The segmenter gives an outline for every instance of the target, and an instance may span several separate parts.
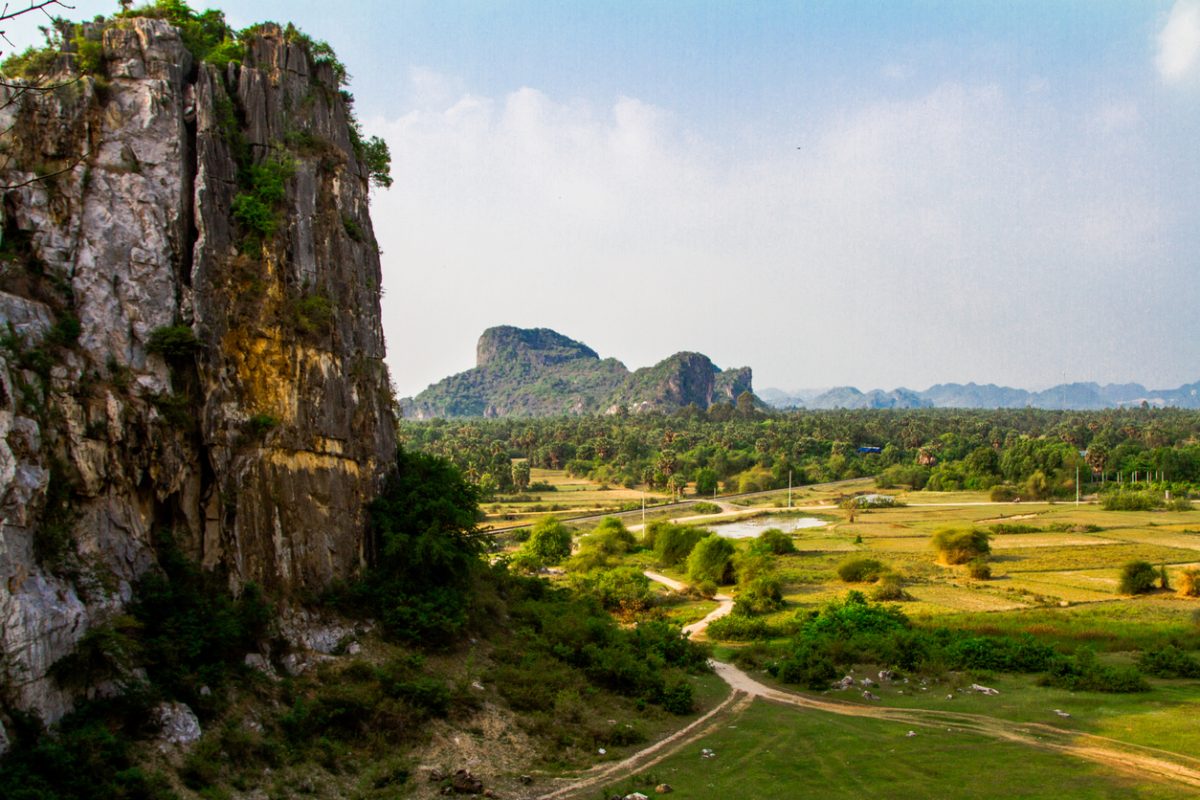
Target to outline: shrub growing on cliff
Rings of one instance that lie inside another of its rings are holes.
[[[158,354],[169,360],[179,360],[189,358],[199,349],[199,343],[191,327],[187,325],[174,325],[159,327],[152,331],[147,342],[147,351]]]
[[[370,613],[377,615],[390,637],[433,645],[448,643],[455,638],[466,622],[471,586],[480,550],[475,534],[478,515],[478,490],[449,462],[435,456],[399,450],[394,471],[387,478],[382,492],[369,506],[369,557],[371,564],[364,581],[357,586],[354,594]]]
[[[161,571],[149,571],[135,586],[131,615],[142,625],[137,635],[143,661],[152,682],[172,697],[182,699],[201,713],[212,711],[219,700],[218,695],[205,693],[201,688],[219,689],[239,667],[247,653],[255,651],[259,642],[268,634],[272,612],[255,584],[248,584],[237,599],[230,594],[221,576],[204,570],[185,556],[170,532],[159,532],[156,543]]]

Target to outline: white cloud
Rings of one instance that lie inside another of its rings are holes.
[[[1178,82],[1196,75],[1200,68],[1200,4],[1194,0],[1177,0],[1170,13],[1166,23],[1158,36],[1158,51],[1156,63],[1160,76],[1168,82]]]
[[[390,142],[396,186],[375,199],[372,212],[385,257],[385,318],[395,382],[404,395],[469,364],[478,332],[497,323],[550,326],[638,367],[682,349],[707,351],[721,367],[746,363],[756,368],[756,385],[919,384],[940,380],[1059,381],[1062,363],[1071,363],[1072,377],[1135,378],[1133,365],[1162,361],[1158,341],[1123,338],[1122,349],[1105,348],[1111,321],[1135,307],[1167,314],[1179,298],[1159,276],[1165,247],[1162,173],[1147,166],[1134,104],[1116,104],[1073,115],[1032,96],[987,85],[946,83],[914,98],[855,106],[805,124],[804,148],[762,131],[758,143],[727,149],[688,130],[669,110],[624,96],[605,109],[523,88],[497,99],[466,95],[441,109],[425,108],[368,126]],[[1098,347],[1084,364],[1072,348],[1080,336]]]

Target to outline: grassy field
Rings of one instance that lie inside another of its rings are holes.
[[[613,785],[597,798],[638,790],[653,797],[655,784],[669,783],[679,797],[710,798],[735,797],[744,800],[774,800],[781,797],[862,798],[1017,798],[1078,799],[1195,797],[1192,790],[1144,782],[1138,777],[1061,755],[960,731],[923,728],[909,738],[907,726],[894,722],[783,708],[757,699],[744,713],[729,720],[715,733],[689,745],[646,772]],[[702,748],[712,749],[716,756],[702,759]]]
[[[486,515],[482,528],[489,528],[531,524],[548,515],[554,515],[560,518],[632,509],[640,506],[644,497],[648,506],[670,501],[670,495],[596,483],[583,478],[572,478],[563,470],[535,469],[530,470],[530,484],[545,484],[552,488],[546,490],[528,491],[520,495],[500,495],[495,501],[482,506]]]
[[[1122,565],[1137,559],[1164,566],[1173,586],[1182,568],[1200,563],[1200,512],[1110,512],[1093,505],[1035,503],[993,504],[977,493],[907,493],[902,507],[857,512],[852,523],[846,510],[827,508],[847,493],[871,491],[871,482],[859,481],[793,491],[793,505],[817,507],[829,524],[792,533],[797,552],[774,561],[787,604],[766,619],[783,624],[854,589],[870,594],[872,583],[848,584],[838,578],[837,567],[850,556],[875,558],[902,576],[911,599],[898,604],[915,624],[993,634],[1028,634],[1064,650],[1094,648],[1107,663],[1131,664],[1138,650],[1169,639],[1194,652],[1200,649],[1200,601],[1159,590],[1140,596],[1121,595],[1118,586]],[[758,700],[742,715],[615,790],[653,792],[654,783],[668,782],[685,796],[761,798],[785,796],[858,797],[1194,797],[1192,790],[1147,781],[1066,755],[962,731],[924,729],[911,739],[893,722],[777,707]],[[1037,685],[1036,675],[950,674],[927,676],[928,685],[892,684],[876,689],[881,707],[976,713],[1013,723],[1036,723],[1185,755],[1200,754],[1200,681],[1151,679],[1151,692],[1124,695],[1077,692]],[[1011,526],[991,537],[990,580],[970,579],[965,567],[939,564],[929,540],[943,526],[989,528],[995,525]],[[693,622],[715,607],[711,601],[689,601],[665,606],[666,615],[683,623]],[[624,562],[686,579],[683,568],[661,570],[650,552],[626,555]],[[786,492],[738,504],[748,513],[786,506]],[[974,680],[1000,690],[998,697],[963,691]],[[860,691],[824,692],[829,698],[861,702]],[[866,676],[879,666],[856,665],[854,674]],[[704,746],[717,752],[717,758],[700,759]],[[749,548],[752,540],[738,540],[737,549]],[[731,650],[723,645],[716,653],[727,658]]]

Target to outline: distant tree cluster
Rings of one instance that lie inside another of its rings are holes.
[[[1200,412],[1174,409],[1131,409],[1096,411],[997,410],[805,411],[769,413],[717,405],[705,412],[691,406],[673,414],[415,422],[403,422],[401,432],[409,446],[452,459],[486,494],[521,491],[527,467],[567,470],[570,474],[609,484],[669,490],[691,482],[697,495],[775,489],[795,485],[875,475],[881,486],[943,491],[990,490],[997,499],[1044,499],[1073,493],[1077,470],[1083,482],[1111,488],[1127,487],[1132,476],[1185,497],[1200,481]]]

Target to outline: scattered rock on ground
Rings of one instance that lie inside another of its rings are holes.
[[[1061,717],[1066,718],[1071,717],[1071,714],[1067,712],[1060,709],[1054,709],[1052,712]]]
[[[975,683],[969,687],[971,691],[990,696],[994,696],[999,694],[1000,691]]]
[[[655,792],[658,794],[667,794],[673,792],[673,787],[666,783],[660,783],[655,788]]]
[[[880,700],[880,698],[868,690],[866,690],[862,692],[862,698],[871,701],[876,701]]]
[[[852,675],[847,675],[839,681],[832,683],[833,688],[845,690],[851,688],[855,682]]]
[[[701,751],[701,758],[710,759],[716,756],[715,752],[709,748],[703,748]]]
[[[153,709],[153,717],[159,728],[159,741],[165,746],[188,747],[201,737],[202,730],[198,719],[190,707],[183,703],[176,701],[161,703]]]
[[[483,786],[482,781],[478,779],[465,769],[459,769],[451,776],[449,788],[455,793],[462,794],[483,794]]]
[[[891,670],[884,669],[878,672],[878,677],[881,682],[889,682],[895,679],[895,673]]]
[[[877,686],[878,684],[870,678],[868,677],[860,680],[860,685],[867,687]]]
[[[917,736],[916,732],[913,730],[909,730],[906,734],[906,738],[911,738]]]

